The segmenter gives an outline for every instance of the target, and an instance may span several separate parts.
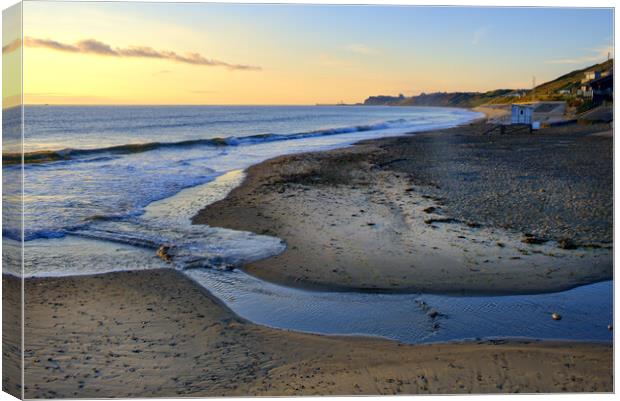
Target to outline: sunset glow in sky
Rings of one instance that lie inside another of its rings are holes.
[[[481,91],[499,88],[530,88],[533,74],[539,84],[570,71],[605,60],[613,42],[613,11],[609,9],[445,8],[365,6],[249,5],[213,4],[25,2],[24,7],[24,97],[27,104],[305,104],[363,101],[369,95],[403,93],[407,95],[436,91]],[[10,37],[5,36],[3,46],[8,45]]]

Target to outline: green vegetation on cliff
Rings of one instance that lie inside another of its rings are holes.
[[[525,102],[545,100],[565,100],[571,102],[575,97],[575,92],[580,86],[582,80],[585,76],[585,72],[591,70],[604,71],[613,69],[613,59],[568,73],[550,81],[537,86],[532,90],[523,90],[501,89],[485,92],[449,92],[423,93],[417,96],[407,97],[402,95],[396,96],[390,96],[382,95],[369,97],[364,101],[364,105],[418,106],[468,107],[474,107],[486,104],[503,104],[517,102]],[[566,89],[572,92],[563,94],[558,92]]]

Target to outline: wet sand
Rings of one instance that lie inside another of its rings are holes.
[[[194,218],[194,222],[276,236],[286,241],[287,249],[280,255],[243,266],[246,271],[263,279],[290,286],[320,289],[482,294],[538,293],[563,290],[584,284],[612,278],[613,150],[611,138],[589,135],[608,129],[608,125],[576,125],[545,129],[533,134],[526,131],[503,135],[482,122],[466,126],[395,138],[367,141],[345,149],[279,157],[251,167],[244,183],[223,200],[208,206]]]
[[[321,336],[283,331],[254,325],[238,318],[200,287],[179,273],[171,270],[156,270],[64,278],[28,279],[25,283],[26,304],[25,373],[27,398],[74,398],[173,396],[359,394],[382,394],[593,391],[608,392],[613,390],[611,345],[558,342],[507,341],[411,346],[373,338]],[[3,286],[5,319],[13,318],[16,310],[9,306],[17,301],[10,296],[18,293],[19,281],[4,275]]]
[[[477,125],[405,137],[365,142],[347,149],[277,158],[250,168],[245,183],[227,198],[208,207],[194,221],[274,235],[287,241],[287,250],[279,256],[243,267],[250,273],[269,280],[299,287],[402,291],[489,293],[543,292],[611,278],[612,150],[610,137],[589,135],[609,128],[576,126],[548,131],[545,137],[520,134],[512,136],[482,135],[487,126]],[[522,341],[472,342],[413,346],[374,338],[311,335],[258,326],[239,318],[197,284],[172,269],[60,278],[29,279],[25,281],[25,394],[27,398],[73,398],[173,396],[460,393],[613,391],[613,348],[611,344]],[[15,375],[20,349],[5,336],[5,389],[14,393],[20,391]],[[7,320],[17,320],[19,281],[3,275],[3,311]]]

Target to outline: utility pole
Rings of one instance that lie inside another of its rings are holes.
[[[534,75],[532,78],[532,100],[535,100],[535,92],[536,82],[536,78]]]

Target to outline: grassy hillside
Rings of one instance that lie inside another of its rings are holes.
[[[613,69],[613,59],[610,60],[584,68],[585,69],[576,70],[561,76],[553,80],[542,84],[535,87],[533,91],[526,91],[526,95],[517,100],[523,102],[541,100],[570,100],[571,95],[563,95],[556,93],[560,90],[572,90],[581,87],[581,80],[585,77],[585,72],[594,69],[599,71],[603,71]],[[515,100],[499,96],[488,103],[508,103]]]
[[[474,107],[486,104],[503,104],[517,102],[526,102],[540,100],[565,100],[570,103],[575,100],[574,95],[561,95],[556,92],[565,89],[575,89],[579,87],[586,71],[593,69],[603,71],[613,68],[613,59],[593,65],[583,69],[573,71],[548,82],[539,85],[533,90],[522,90],[500,89],[483,93],[477,92],[454,92],[450,93],[440,92],[420,95],[411,97],[382,95],[369,97],[364,101],[364,105],[386,105],[409,106],[437,106],[460,107]],[[519,97],[507,96],[516,92],[525,94]]]
[[[507,89],[501,89],[483,93],[475,92],[454,92],[450,93],[444,92],[429,93],[411,97],[397,96],[389,96],[383,95],[368,97],[363,104],[367,105],[384,105],[407,106],[433,106],[456,107],[475,107],[488,102],[498,97],[513,92],[513,90]]]
[[[483,93],[471,92],[442,93],[422,94],[418,96],[408,98],[399,103],[400,105],[421,106],[436,106],[459,107],[475,107],[488,102],[497,97],[505,95],[514,91],[508,89],[500,89]]]

